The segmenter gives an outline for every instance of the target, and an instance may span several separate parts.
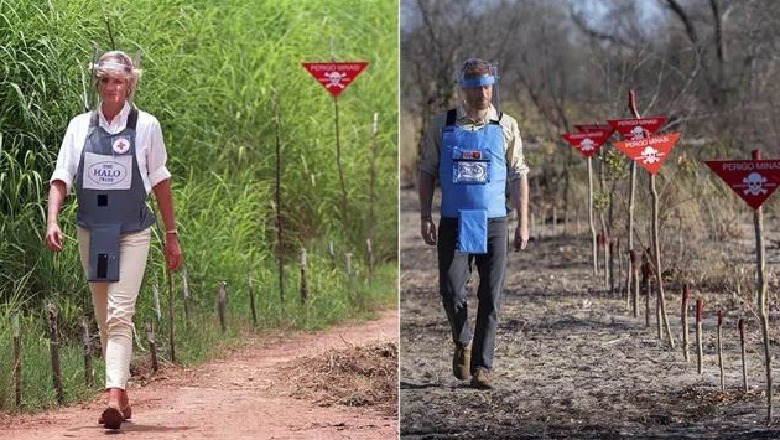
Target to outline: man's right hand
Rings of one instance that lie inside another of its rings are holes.
[[[437,244],[437,234],[436,227],[434,223],[431,218],[422,218],[421,221],[421,234],[426,244],[433,245]]]
[[[45,238],[46,244],[49,249],[53,251],[61,251],[62,249],[63,236],[60,228],[57,223],[52,223],[47,225],[46,237]]]

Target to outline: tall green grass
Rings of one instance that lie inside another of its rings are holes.
[[[47,185],[68,120],[81,111],[81,69],[91,59],[94,45],[110,49],[106,22],[110,23],[117,49],[143,53],[136,105],[160,119],[168,152],[180,235],[196,319],[204,318],[209,325],[181,329],[183,361],[203,360],[220,341],[231,341],[215,330],[217,285],[227,281],[232,332],[239,332],[249,321],[246,274],[254,272],[261,328],[314,329],[369,312],[376,304],[395,306],[397,239],[397,88],[398,68],[397,1],[313,1],[291,2],[223,0],[218,2],[163,0],[96,2],[89,0],[0,0],[0,127],[0,324],[0,359],[10,359],[9,315],[20,311],[24,317],[25,375],[48,371],[44,305],[48,300],[58,304],[68,373],[76,383],[80,376],[69,369],[78,365],[78,320],[91,312],[90,297],[78,258],[74,228],[75,200],[70,196],[59,219],[66,237],[64,252],[53,254],[43,247]],[[370,65],[339,98],[340,136],[344,174],[349,195],[349,224],[343,224],[335,153],[334,102],[328,93],[300,66],[303,61],[330,61],[370,61]],[[275,167],[274,94],[279,98],[282,152],[282,197],[286,266],[285,305],[280,304],[276,260],[274,186]],[[380,116],[377,159],[375,255],[381,266],[369,286],[364,263],[372,119],[376,111]],[[165,316],[167,292],[159,237],[155,236],[135,319],[139,329],[144,320],[156,320],[151,293],[153,284],[158,284]],[[299,281],[298,252],[303,246],[309,250],[308,283],[311,297],[305,308],[296,300]],[[10,364],[2,360],[0,370],[0,410],[8,408]],[[52,400],[43,390],[25,396],[27,408],[46,406]],[[345,253],[353,253],[357,273],[348,279],[343,271]],[[179,273],[174,276],[178,319],[182,317]],[[337,252],[337,267],[333,269],[326,250],[331,241]],[[363,291],[366,304],[350,295]],[[26,375],[26,382],[51,382]],[[160,322],[160,335],[168,329]]]

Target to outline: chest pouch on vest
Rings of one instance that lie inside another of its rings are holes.
[[[487,253],[488,235],[488,211],[485,209],[460,209],[458,219],[458,250],[463,253],[482,254]]]
[[[121,224],[102,224],[90,226],[88,282],[115,282],[119,280],[119,255],[120,232]]]
[[[489,181],[490,169],[490,161],[483,158],[483,152],[478,150],[468,151],[455,150],[453,153],[453,183],[470,184],[483,184]]]

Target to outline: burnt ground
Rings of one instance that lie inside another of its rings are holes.
[[[703,374],[697,374],[694,313],[690,308],[690,362],[685,362],[681,349],[680,294],[667,290],[669,318],[677,346],[674,350],[657,336],[654,312],[649,327],[645,327],[644,298],[640,298],[639,318],[628,313],[624,298],[607,293],[602,276],[592,275],[588,251],[589,237],[552,236],[533,241],[525,252],[510,253],[498,333],[494,375],[495,389],[487,391],[473,389],[451,375],[452,344],[449,328],[439,299],[435,247],[425,245],[420,238],[415,193],[408,191],[401,194],[401,356],[400,382],[401,438],[411,440],[434,439],[760,439],[780,438],[780,420],[775,417],[772,425],[766,425],[765,373],[761,337],[755,314],[747,316],[747,339],[748,391],[743,391],[739,338],[736,326],[737,316],[727,314],[723,330],[725,390],[721,392],[716,343],[717,320],[708,308],[703,325]],[[771,328],[773,364],[777,370],[778,339],[777,322]],[[704,294],[705,305],[721,301]],[[776,407],[780,391],[775,385],[773,402]],[[473,290],[470,304],[475,312],[476,300]]]

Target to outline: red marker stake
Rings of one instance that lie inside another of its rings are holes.
[[[689,287],[687,283],[683,285],[682,295],[681,314],[682,327],[683,331],[682,336],[682,349],[684,356],[686,362],[689,362],[688,340],[688,336],[689,330],[687,313],[689,297]]]
[[[630,289],[632,298],[633,317],[638,317],[638,301],[640,281],[639,278],[639,264],[635,250],[631,249],[629,252],[630,261],[631,265],[631,280],[630,280],[633,285],[628,287]]]
[[[738,327],[740,338],[742,361],[743,387],[744,392],[748,392],[747,370],[746,359],[745,346],[744,329],[744,325],[743,320],[741,317],[738,322]]]
[[[721,390],[725,390],[725,383],[723,362],[722,343],[722,335],[723,315],[723,311],[719,308],[718,313],[717,341],[718,359],[720,372],[721,386]]]
[[[650,270],[647,252],[643,252],[642,261],[642,266],[643,286],[645,297],[645,323],[646,327],[650,327]]]
[[[702,330],[702,326],[703,300],[701,296],[698,296],[696,300],[696,329],[697,351],[697,371],[700,376],[703,372],[702,363],[703,353]]]

